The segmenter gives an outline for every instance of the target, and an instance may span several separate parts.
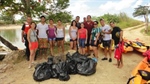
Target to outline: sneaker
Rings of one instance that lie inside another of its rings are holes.
[[[112,58],[109,58],[109,62],[112,62]]]
[[[107,60],[107,58],[105,57],[100,60]]]

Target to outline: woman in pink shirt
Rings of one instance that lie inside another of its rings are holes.
[[[50,25],[49,23],[47,33],[49,43],[50,45],[50,50],[52,57],[54,55],[53,52],[53,47],[55,43],[56,37],[56,26],[54,26],[53,21],[53,19],[50,19],[49,21]]]

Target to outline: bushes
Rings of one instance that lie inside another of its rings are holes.
[[[126,13],[114,14],[114,15],[107,13],[109,14],[104,14],[104,15],[96,18],[94,15],[94,19],[97,18],[95,19],[99,21],[101,17],[102,18],[103,18],[108,25],[110,21],[114,21],[118,27],[119,26],[121,28],[125,28],[135,26],[141,24],[142,24],[142,22],[131,18],[129,16],[128,17]]]

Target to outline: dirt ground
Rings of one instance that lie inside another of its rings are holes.
[[[101,48],[99,51],[99,57],[97,66],[97,70],[96,73],[90,76],[72,75],[70,75],[70,80],[68,81],[60,81],[57,79],[52,79],[46,80],[42,82],[37,82],[33,80],[33,76],[34,68],[28,69],[28,61],[25,60],[15,65],[14,64],[14,68],[4,73],[0,73],[0,84],[126,84],[132,70],[143,58],[142,54],[138,52],[135,51],[126,53],[127,54],[123,54],[123,59],[124,65],[121,69],[117,68],[114,64],[116,63],[116,59],[113,58],[112,64],[107,61],[101,61],[101,58],[103,58],[103,51]],[[150,43],[150,37],[144,35],[140,33],[141,29],[145,27],[141,27],[141,28],[134,29],[132,28],[124,29],[124,37],[129,38],[127,39],[132,40],[138,38],[142,40],[147,44]],[[38,59],[38,63],[39,62],[47,61],[42,57],[39,57]],[[112,51],[112,56],[113,56],[113,52]]]

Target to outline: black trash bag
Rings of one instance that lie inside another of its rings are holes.
[[[142,78],[143,79],[147,81],[150,80],[150,72],[143,70],[138,70],[139,73]]]
[[[90,75],[94,74],[96,71],[96,67],[97,63],[93,60],[91,58],[87,58],[87,59],[82,62],[83,63],[78,63],[77,66],[78,74],[85,75],[87,76]]]
[[[51,76],[51,70],[50,65],[45,62],[44,63],[38,64],[35,68],[35,70],[33,74],[33,77],[35,81],[43,81],[51,78],[52,74]]]
[[[47,63],[51,65],[53,64],[53,57],[49,57]]]
[[[76,52],[72,55],[72,59],[76,61],[77,63],[81,63],[88,58],[87,57],[87,56],[82,55],[78,52]]]
[[[66,59],[70,59],[71,57],[71,55],[69,51],[66,55]]]
[[[68,74],[77,74],[77,62],[71,59],[70,59],[66,60],[66,61],[68,65]]]
[[[52,78],[58,78],[59,76],[59,74],[57,70],[57,64],[53,64],[52,67],[52,71],[51,72]]]
[[[77,74],[77,62],[74,60],[73,59],[69,52],[66,54],[67,61],[66,59],[66,62],[68,66],[68,72],[67,70],[68,74]]]
[[[60,62],[56,64],[57,66],[56,67],[57,71],[59,74],[59,80],[63,81],[67,81],[71,78],[70,77],[67,71],[68,71],[68,66],[66,62]]]

